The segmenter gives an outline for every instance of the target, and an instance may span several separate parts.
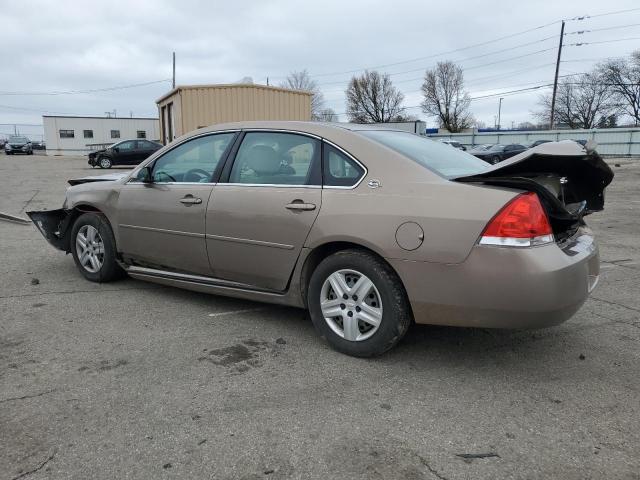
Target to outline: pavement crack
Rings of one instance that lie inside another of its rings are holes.
[[[436,477],[441,480],[447,480],[449,479],[437,471],[436,469],[432,467],[426,459],[421,456],[417,455],[423,465],[428,469],[430,473]]]
[[[632,311],[640,313],[640,309],[639,309],[622,304],[617,302],[605,300],[594,296],[593,295],[589,298],[595,299],[594,300],[602,302],[607,304],[612,305],[618,306]]]
[[[46,391],[35,394],[20,396],[22,397],[13,397],[5,399],[0,400],[0,403],[4,403],[12,401],[17,401],[22,400],[39,397],[45,395],[52,393],[56,391],[56,389],[52,389]]]
[[[32,469],[24,472],[12,478],[12,480],[16,480],[20,479],[37,472],[46,466],[49,462],[53,460],[57,452],[57,449],[53,449],[55,450],[42,462]]]
[[[0,299],[19,298],[23,298],[40,296],[45,295],[62,295],[66,294],[87,293],[94,293],[119,292],[123,291],[146,290],[152,290],[166,288],[162,286],[151,286],[149,287],[126,288],[116,289],[94,289],[82,290],[62,291],[44,292],[24,294],[3,296],[0,296]]]
[[[32,196],[24,205],[20,211],[20,213],[23,213],[24,211],[32,201],[33,201],[40,191],[41,190],[36,190],[34,194]]]

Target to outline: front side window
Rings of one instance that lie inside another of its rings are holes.
[[[236,133],[222,133],[195,138],[179,145],[157,159],[154,165],[152,174],[154,182],[175,182],[206,183],[211,182],[214,173]]]
[[[111,130],[111,138],[120,138],[120,131],[118,130]]]
[[[376,141],[444,177],[453,177],[470,175],[482,172],[491,167],[488,163],[459,149],[451,148],[444,144],[414,134],[403,132],[376,130],[370,130],[357,132]]]
[[[59,132],[60,138],[74,138],[74,130],[60,130]]]
[[[323,184],[326,186],[342,186],[347,187],[354,186],[364,174],[364,169],[353,160],[334,147],[325,143],[324,147],[323,170]]]
[[[137,130],[137,137],[138,139],[142,139],[146,138],[146,131]]]
[[[229,178],[230,183],[269,185],[320,185],[319,173],[320,142],[314,138],[298,134],[275,132],[247,132],[237,153]]]
[[[83,130],[83,134],[84,138],[92,139],[93,137],[93,130]]]

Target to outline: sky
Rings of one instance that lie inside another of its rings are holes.
[[[531,119],[542,89],[500,94],[553,82],[561,20],[567,18],[560,76],[583,72],[609,57],[623,57],[640,48],[640,6],[637,0],[563,0],[426,2],[413,0],[373,1],[326,0],[315,2],[276,0],[239,2],[187,0],[112,0],[72,1],[0,0],[0,135],[17,130],[37,137],[43,114],[104,115],[109,111],[121,116],[157,116],[156,100],[171,88],[171,54],[176,51],[176,84],[233,83],[250,76],[255,83],[277,85],[291,72],[307,69],[324,93],[327,107],[333,108],[345,122],[344,91],[351,76],[367,68],[389,73],[396,87],[405,94],[405,111],[437,127],[437,122],[420,111],[420,90],[425,71],[439,61],[450,60],[462,65],[474,117],[493,127],[502,95],[501,123],[504,129]]]

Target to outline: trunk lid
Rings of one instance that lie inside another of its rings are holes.
[[[451,179],[458,182],[475,183],[514,188],[537,192],[549,217],[556,235],[565,234],[581,223],[584,215],[603,210],[604,206],[604,190],[611,182],[614,175],[611,169],[594,149],[594,145],[589,143],[584,147],[576,142],[569,140],[565,141],[545,143],[526,151],[474,175],[458,177]]]

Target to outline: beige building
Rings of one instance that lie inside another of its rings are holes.
[[[255,84],[226,84],[222,85],[204,85],[178,86],[157,100],[160,122],[160,138],[165,144],[180,136],[198,128],[226,122],[260,120],[282,120],[309,121],[311,117],[311,93]]]

